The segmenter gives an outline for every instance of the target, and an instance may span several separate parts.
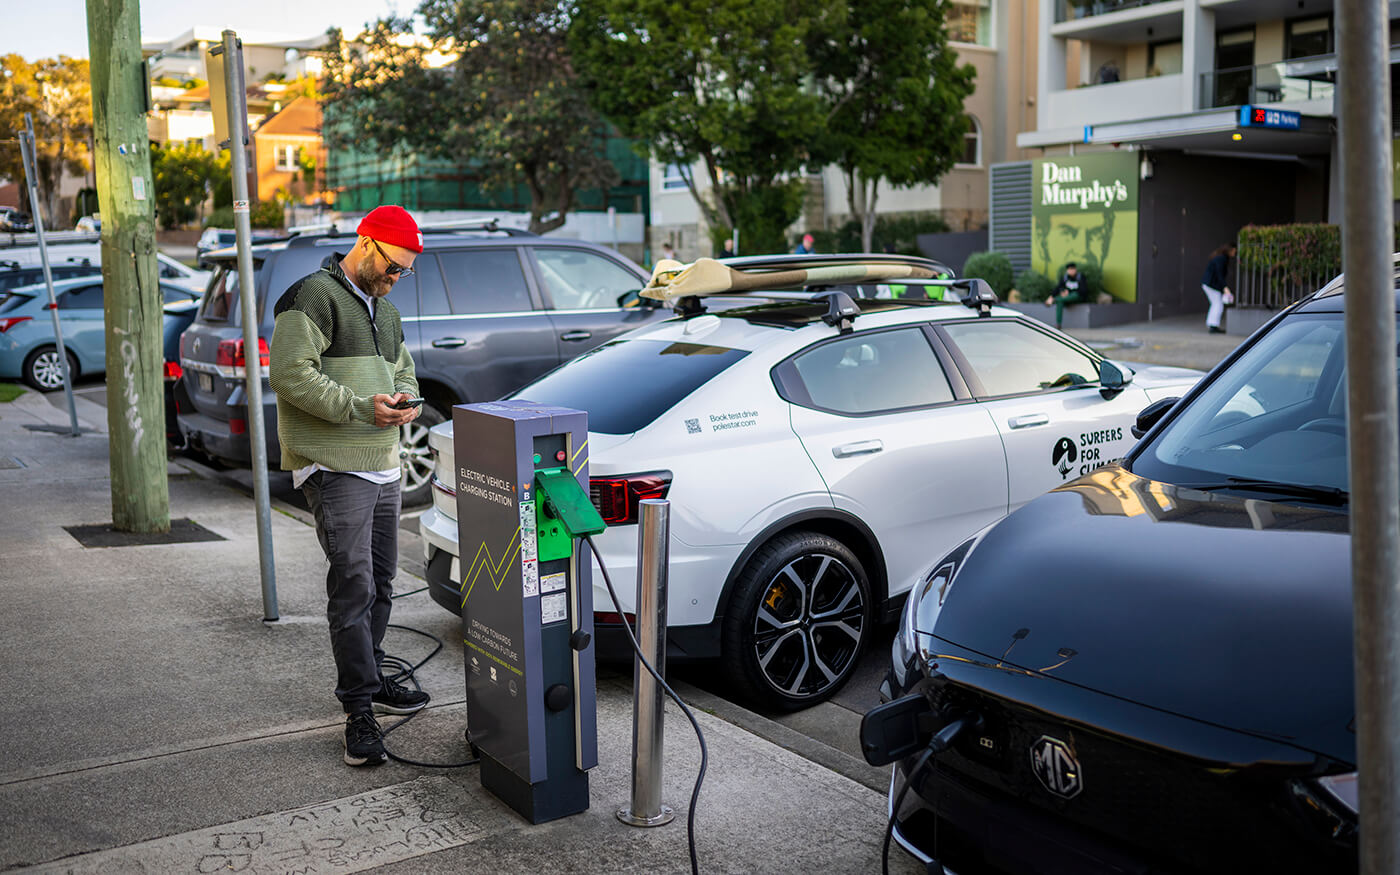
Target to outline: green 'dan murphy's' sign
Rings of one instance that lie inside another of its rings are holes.
[[[1138,156],[1135,152],[1114,152],[1036,159],[1033,163],[1032,200],[1032,269],[1056,281],[1067,262],[1100,266],[1105,290],[1121,301],[1137,301]]]

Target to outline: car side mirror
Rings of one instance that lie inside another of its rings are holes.
[[[1132,382],[1134,374],[1133,370],[1124,364],[1105,359],[1099,363],[1098,374],[1101,393],[1105,398],[1109,398],[1121,391]]]
[[[1138,415],[1134,424],[1131,429],[1134,438],[1140,439],[1172,408],[1179,398],[1172,397],[1159,400],[1145,407]]]

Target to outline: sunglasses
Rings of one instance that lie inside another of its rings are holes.
[[[385,270],[385,274],[391,276],[397,275],[401,277],[407,277],[412,276],[414,272],[413,268],[400,265],[388,258],[377,242],[372,238],[366,238],[370,239],[372,244],[380,256],[386,262],[387,266]]]

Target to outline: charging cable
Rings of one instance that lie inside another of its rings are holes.
[[[694,822],[699,795],[707,768],[708,756],[706,743],[701,729],[691,710],[643,655],[638,641],[631,627],[627,622],[604,562],[590,535],[584,535],[585,540],[597,561],[614,608],[623,619],[622,625],[640,663],[659,684],[668,696],[678,705],[689,721],[697,737],[701,755],[701,762],[691,795],[687,821],[687,834],[692,875],[698,875],[698,861],[696,852]]]
[[[929,762],[930,758],[947,750],[955,739],[967,728],[979,722],[975,716],[964,716],[947,724],[933,736],[928,745],[908,773],[907,779],[893,803],[882,846],[882,873],[888,875],[888,856],[892,837],[899,811],[906,794],[915,782],[919,774]],[[941,861],[935,860],[928,871],[933,875],[943,875],[944,870]],[[938,815],[935,809],[935,853],[937,847],[936,832]]]
[[[395,656],[386,654],[380,668],[386,678],[397,683],[410,684],[416,690],[421,691],[421,685],[416,677],[416,671],[437,655],[444,646],[443,641],[435,635],[412,627],[390,623],[387,627],[409,632],[431,639],[435,644],[433,650],[416,664]],[[405,716],[397,722],[382,729],[385,753],[392,760],[409,765],[427,768],[460,768],[477,764],[480,758],[473,757],[461,762],[449,763],[434,763],[413,760],[396,754],[387,746],[388,735],[406,724],[425,709],[420,709]],[[394,599],[423,591],[426,587],[421,589],[393,595]]]

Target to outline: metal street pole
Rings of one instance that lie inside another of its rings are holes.
[[[60,371],[70,417],[71,433],[75,437],[81,433],[77,419],[68,358],[62,334],[48,255],[43,218],[39,210],[36,142],[31,113],[25,113],[25,130],[18,133],[24,170],[28,184],[30,202],[53,325]]]
[[[1348,381],[1348,416],[1356,715],[1360,833],[1359,871],[1365,875],[1391,875],[1400,870],[1400,543],[1400,464],[1397,460],[1397,407],[1395,298],[1392,216],[1390,91],[1387,5],[1377,0],[1341,0],[1338,5],[1340,159],[1343,196],[1343,254]]]
[[[263,378],[258,327],[260,322],[254,287],[254,270],[251,253],[251,234],[246,147],[248,143],[246,100],[241,44],[233,30],[223,30],[221,46],[210,49],[210,55],[221,55],[228,140],[232,161],[232,178],[241,315],[245,363],[245,390],[254,477],[253,481],[259,549],[264,621],[279,620],[274,564],[262,387]],[[220,85],[211,75],[211,89]]]

